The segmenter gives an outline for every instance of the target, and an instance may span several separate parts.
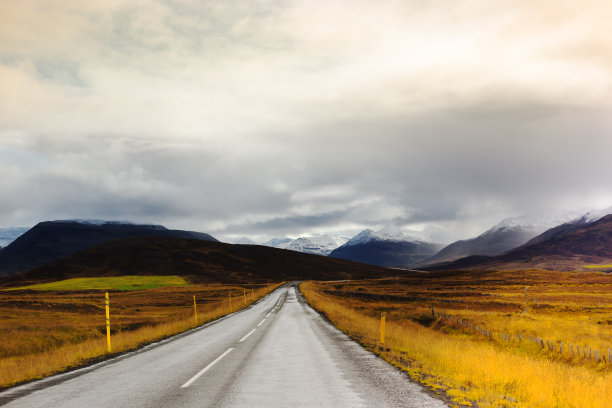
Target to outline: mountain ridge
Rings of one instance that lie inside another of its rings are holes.
[[[110,221],[106,222],[92,222],[76,220],[58,220],[54,221],[45,221],[37,224],[14,241],[0,252],[0,277],[23,272],[79,251],[111,240],[135,236],[169,236],[216,241],[216,239],[208,234],[193,231],[171,230],[159,225],[137,224]]]

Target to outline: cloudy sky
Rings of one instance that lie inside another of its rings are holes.
[[[353,234],[367,227],[443,228],[454,238],[474,236],[509,215],[612,205],[612,3],[606,0],[571,1],[557,0],[507,1],[476,0],[328,1],[153,1],[107,0],[100,2],[0,0],[0,226],[29,226],[47,219],[89,218],[161,223],[169,227],[205,231],[221,238],[247,236],[254,239],[332,233]]]

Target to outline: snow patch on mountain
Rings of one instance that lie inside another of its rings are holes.
[[[282,238],[273,238],[263,243],[262,245],[272,247],[283,249],[286,249],[287,247],[294,239],[286,237]]]
[[[521,230],[533,232],[534,236],[556,226],[570,222],[575,219],[580,214],[576,211],[563,211],[559,212],[554,212],[546,214],[532,214],[506,218],[488,230],[482,233],[480,237],[493,234],[505,230]]]
[[[597,221],[607,215],[612,214],[612,207],[601,209],[596,209],[592,210],[573,220],[572,219],[572,223],[588,223]]]
[[[377,231],[369,229],[364,230],[345,243],[344,246],[360,245],[374,241],[397,242],[428,242],[429,240],[423,236],[419,236],[420,232],[406,229],[401,229],[394,227],[386,227]]]
[[[294,240],[288,245],[286,249],[300,252],[320,255],[327,256],[335,249],[346,243],[349,239],[349,237],[342,236],[320,235],[322,236],[310,237],[301,237]]]

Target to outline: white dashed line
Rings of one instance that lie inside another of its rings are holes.
[[[242,342],[248,338],[256,329],[251,330],[247,335],[245,335],[241,340],[240,338],[239,343]]]
[[[234,349],[235,348],[230,348],[227,350],[216,359],[199,372],[191,378],[191,379],[181,386],[181,388],[186,388],[188,387],[201,376],[205,373],[211,368],[218,362]]]
[[[266,319],[265,318],[256,326],[258,327],[262,325],[265,321]]]

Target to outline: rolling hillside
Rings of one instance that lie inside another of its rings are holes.
[[[234,245],[217,242],[166,237],[131,237],[102,244],[61,259],[29,272],[3,280],[3,284],[24,284],[24,282],[44,282],[79,277],[87,277],[133,275],[179,275],[188,277],[194,283],[266,282],[299,279],[334,280],[398,275],[398,271],[336,259],[262,246],[242,245]]]

